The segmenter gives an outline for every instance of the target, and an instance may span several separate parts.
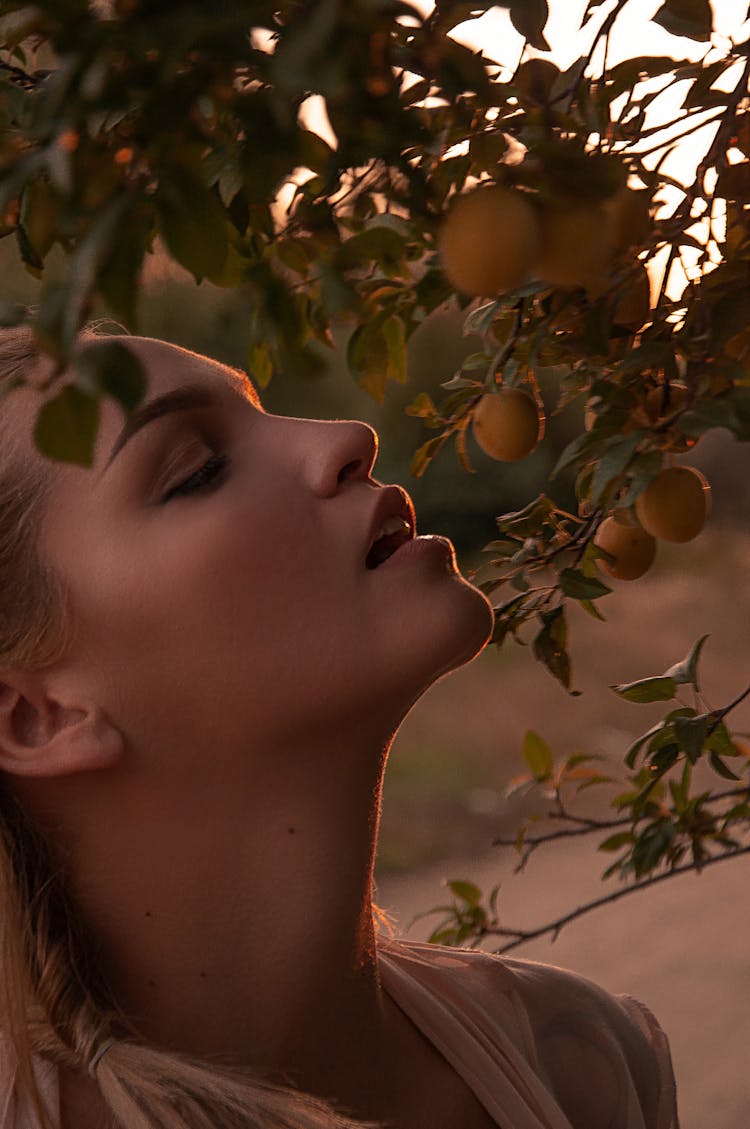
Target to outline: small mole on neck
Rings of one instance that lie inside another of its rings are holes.
[[[295,834],[296,829],[293,827],[289,827],[288,829],[288,833],[291,834]]]

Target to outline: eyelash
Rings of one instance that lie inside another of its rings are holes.
[[[215,454],[183,481],[168,490],[161,500],[162,504],[166,503],[176,496],[186,496],[208,490],[217,485],[217,480],[230,463],[229,455],[221,454]]]

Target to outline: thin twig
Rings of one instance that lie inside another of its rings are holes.
[[[675,867],[666,872],[623,888],[589,902],[534,930],[524,930],[501,927],[489,927],[482,930],[482,935],[495,935],[513,938],[509,942],[494,951],[503,954],[539,937],[551,934],[554,941],[563,928],[571,922],[604,905],[612,903],[643,889],[653,886],[684,873],[693,872],[699,873],[709,866],[750,853],[750,844],[703,860],[699,865],[694,862]]]

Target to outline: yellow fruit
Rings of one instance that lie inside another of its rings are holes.
[[[618,289],[616,301],[612,314],[612,321],[637,333],[649,318],[650,310],[650,278],[644,265],[638,263],[638,270],[625,284]],[[587,293],[590,300],[595,302],[612,284],[611,277],[605,276],[597,279],[587,287]]]
[[[578,203],[570,201],[546,206],[541,213],[541,223],[543,247],[536,269],[538,276],[553,285],[565,288],[585,287],[595,288],[606,273],[612,254],[611,237],[603,204],[594,202]]]
[[[687,387],[679,381],[670,382],[668,402],[665,407],[665,391],[663,386],[654,387],[647,393],[644,404],[644,408],[649,425],[657,425],[680,410],[685,404],[688,393]],[[683,452],[693,447],[699,440],[695,437],[683,435],[675,426],[657,435],[657,441],[664,451]]]
[[[740,737],[734,736],[732,739],[732,743],[739,754],[750,760],[750,742]]]
[[[656,553],[656,541],[654,537],[636,524],[628,524],[611,515],[600,525],[594,538],[594,544],[603,549],[615,558],[613,562],[602,558],[597,561],[598,567],[617,579],[632,580],[640,577],[652,566]]]
[[[613,321],[617,324],[630,329],[637,333],[649,319],[650,309],[650,280],[646,268],[641,264],[635,276],[621,291],[613,312]]]
[[[612,244],[615,251],[623,251],[632,246],[640,246],[648,239],[651,229],[650,207],[651,203],[650,192],[646,189],[634,189],[624,186],[605,202],[605,208],[610,225]]]
[[[537,211],[533,203],[521,192],[497,186],[479,188],[458,197],[445,218],[439,236],[438,245],[445,272],[455,289],[472,296],[492,296],[502,291],[513,289],[527,281],[540,249],[541,233]]]
[[[672,542],[680,543],[690,541],[701,532],[710,511],[710,486],[702,474],[695,468],[682,466],[663,469],[636,499],[636,513],[643,528],[655,537]]]
[[[520,388],[502,388],[496,392],[487,393],[480,398],[472,417],[472,428],[477,444],[487,455],[499,461],[513,462],[522,459],[532,451],[543,437],[545,429],[545,416],[531,396]]]

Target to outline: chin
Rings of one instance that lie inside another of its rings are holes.
[[[410,624],[412,630],[402,636],[399,667],[403,672],[410,671],[405,680],[416,689],[418,697],[433,683],[450,672],[473,660],[484,648],[491,638],[494,622],[493,609],[484,594],[457,573],[450,584],[443,587],[438,600],[434,598]]]
[[[445,665],[436,673],[437,677],[470,661],[480,653],[490,640],[494,624],[494,614],[490,602],[482,592],[463,577],[457,576],[455,590],[451,595],[451,608],[446,607],[446,615],[440,619],[439,626],[444,637],[441,641],[445,649]],[[438,654],[441,648],[435,647]]]

